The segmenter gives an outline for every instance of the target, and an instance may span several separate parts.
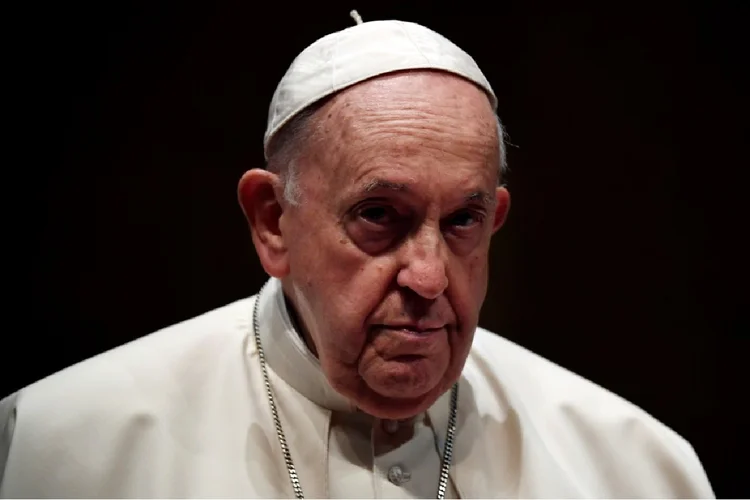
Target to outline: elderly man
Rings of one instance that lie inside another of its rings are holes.
[[[493,90],[471,57],[439,34],[414,24],[390,21],[362,23],[318,40],[299,55],[281,81],[271,103],[265,145],[267,168],[248,171],[239,182],[239,196],[261,264],[271,278],[258,294],[148,336],[55,374],[5,399],[0,406],[0,494],[5,497],[204,497],[433,498],[546,497],[710,497],[714,495],[699,461],[687,442],[643,411],[603,389],[477,326],[486,291],[489,242],[507,216],[510,196],[501,183],[506,154]]]

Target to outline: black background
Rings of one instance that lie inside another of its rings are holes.
[[[748,496],[748,485],[739,478],[747,465],[739,453],[744,419],[748,322],[739,312],[745,254],[740,249],[747,225],[740,213],[744,187],[738,176],[749,166],[738,144],[746,129],[738,114],[747,93],[739,78],[747,63],[744,34],[746,8],[720,5],[604,5],[594,8],[516,3],[465,3],[460,9],[361,1],[354,5],[313,5],[230,3],[106,3],[60,7],[38,6],[23,18],[5,19],[19,31],[10,48],[21,64],[11,78],[21,86],[5,100],[19,107],[20,157],[9,155],[5,197],[7,229],[20,235],[5,245],[19,251],[19,261],[7,260],[7,274],[21,277],[9,313],[23,324],[12,324],[3,341],[2,393],[9,392],[71,364],[155,330],[256,292],[265,278],[255,256],[236,197],[236,183],[245,169],[262,166],[262,136],[272,91],[294,56],[314,39],[352,24],[347,12],[356,7],[365,20],[396,18],[418,22],[444,34],[474,56],[495,88],[511,144],[509,185],[513,199],[509,222],[494,241],[490,288],[481,324],[637,403],[688,439],[697,450],[719,497]]]

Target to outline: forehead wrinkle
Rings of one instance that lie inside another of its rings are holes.
[[[392,151],[400,156],[406,153],[417,154],[420,150],[436,152],[464,160],[474,156],[484,157],[493,162],[498,152],[498,140],[495,122],[490,123],[483,119],[459,119],[432,112],[422,112],[410,115],[402,112],[394,116],[383,111],[374,113],[352,114],[341,122],[342,128],[347,128],[347,146],[343,148],[345,153],[351,156],[361,155],[375,157],[382,156],[385,151]]]
[[[357,133],[367,132],[374,126],[385,130],[383,132],[394,131],[402,133],[411,134],[422,132],[435,132],[439,134],[449,134],[453,137],[457,134],[465,139],[474,141],[495,140],[497,135],[495,120],[473,113],[465,116],[453,106],[443,106],[432,104],[428,110],[424,107],[396,106],[385,105],[370,109],[350,110],[345,111],[341,121],[342,125]]]
[[[399,124],[405,125],[409,130],[421,128],[440,132],[446,129],[451,133],[458,129],[467,131],[461,135],[494,138],[496,134],[495,116],[489,104],[477,107],[471,95],[459,91],[440,92],[439,85],[426,88],[420,93],[413,88],[402,89],[397,86],[390,86],[386,89],[374,88],[366,84],[358,88],[353,88],[346,91],[331,103],[329,117],[342,128],[352,131],[358,131],[375,123],[380,124],[393,125],[400,130]],[[457,121],[461,126],[455,127]],[[486,97],[482,94],[483,102]]]
[[[446,127],[417,128],[413,127],[389,127],[386,131],[379,127],[367,129],[363,127],[356,137],[350,138],[346,147],[341,149],[342,157],[348,165],[354,166],[371,163],[383,163],[385,159],[396,166],[410,159],[416,159],[427,164],[437,161],[452,161],[488,164],[493,169],[497,160],[498,150],[494,136],[485,136],[479,140],[474,136]],[[424,153],[424,159],[418,158]]]

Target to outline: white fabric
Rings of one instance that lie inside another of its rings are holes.
[[[267,402],[251,328],[253,296],[153,334],[69,368],[28,387],[0,404],[7,419],[12,415],[15,426],[0,421],[1,443],[10,443],[0,489],[0,497],[72,498],[179,497],[289,498],[293,496]],[[465,498],[670,498],[713,497],[712,489],[690,444],[644,412],[607,391],[494,334],[479,328],[460,382],[459,415],[449,496]],[[377,435],[383,424],[351,410],[351,405],[322,382],[321,373],[289,322],[278,281],[272,279],[260,298],[260,323],[279,411],[304,491],[308,498],[344,497],[409,498],[432,496],[437,483],[437,448],[442,449],[447,421],[449,393],[415,421],[415,436],[400,447],[388,449],[387,439]],[[411,479],[399,487],[387,481],[387,469],[398,463],[411,473]]]
[[[264,150],[267,155],[268,142],[278,130],[294,116],[315,102],[336,92],[373,77],[402,70],[419,69],[433,69],[452,73],[470,80],[485,90],[494,108],[497,108],[497,99],[490,85],[473,58],[445,37],[421,25],[399,21],[374,21],[360,24],[326,36],[318,40],[302,51],[292,63],[276,88],[269,110],[267,129],[264,138]]]

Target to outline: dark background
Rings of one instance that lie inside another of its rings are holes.
[[[293,8],[291,4],[139,2],[36,7],[27,17],[5,21],[24,26],[11,48],[22,64],[12,78],[22,86],[18,94],[5,95],[23,111],[15,128],[25,140],[20,160],[8,157],[13,174],[6,178],[6,222],[21,236],[9,245],[22,259],[6,261],[8,275],[21,275],[10,312],[24,323],[6,330],[0,389],[5,394],[73,363],[153,331],[256,292],[263,280],[235,194],[238,178],[248,168],[262,166],[262,136],[272,91],[294,56],[314,39],[352,24],[347,12],[355,6],[365,20],[396,18],[418,22],[443,33],[474,56],[494,86],[511,143],[509,186],[514,200],[507,226],[494,240],[490,288],[481,324],[637,403],[685,437],[697,448],[719,497],[748,496],[749,488],[739,475],[748,465],[738,452],[744,431],[748,322],[739,312],[745,254],[739,248],[748,224],[739,214],[744,187],[738,176],[749,166],[738,142],[746,130],[738,112],[747,94],[739,75],[747,64],[744,34],[746,8],[718,4],[575,7],[509,2],[465,5],[465,11],[359,1],[351,5]]]

